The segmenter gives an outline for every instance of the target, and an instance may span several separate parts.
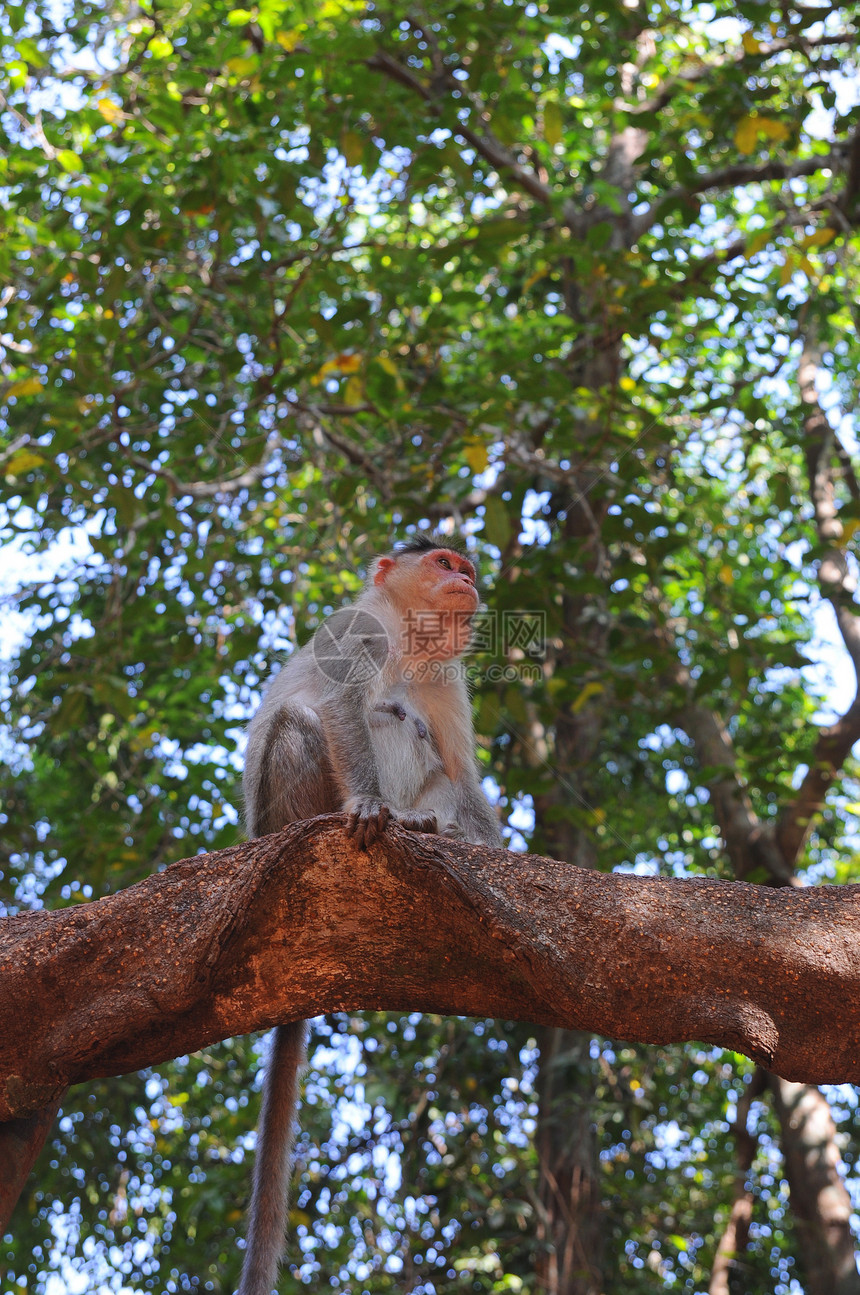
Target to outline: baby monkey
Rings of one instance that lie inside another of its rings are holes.
[[[497,817],[484,796],[475,761],[472,715],[461,660],[470,643],[471,623],[479,604],[475,567],[466,554],[434,537],[420,536],[377,558],[358,601],[327,618],[308,645],[292,654],[269,683],[249,730],[243,785],[249,834],[255,837],[275,832],[292,822],[342,810],[348,814],[347,831],[359,849],[373,846],[391,819],[409,830],[434,833],[499,848],[503,843]],[[277,1027],[264,1083],[245,1260],[238,1295],[271,1295],[284,1245],[298,1081],[306,1044],[305,1021]]]

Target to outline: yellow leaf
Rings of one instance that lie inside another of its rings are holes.
[[[619,386],[623,391],[628,392],[635,390],[636,384],[634,380],[628,376],[620,377]]]
[[[770,240],[771,234],[769,229],[765,228],[755,233],[746,246],[746,256],[750,257],[756,254],[765,248],[768,244]]]
[[[80,156],[70,149],[62,149],[57,152],[56,157],[61,167],[67,172],[74,172],[80,170],[82,165]]]
[[[359,377],[354,376],[349,378],[346,384],[344,392],[344,398],[347,405],[358,405],[363,403],[364,399],[364,385]]]
[[[753,35],[751,31],[745,31],[742,38],[743,47],[746,53],[752,55],[759,53],[761,50],[761,44]]]
[[[758,130],[758,118],[753,116],[746,116],[740,122],[735,130],[734,141],[739,151],[746,155],[752,153],[756,146]]]
[[[734,579],[734,574],[732,569],[727,563],[720,568],[718,575],[720,581],[724,584],[728,585],[733,583]]]
[[[785,140],[790,134],[789,128],[782,122],[773,118],[751,114],[741,119],[735,131],[734,139],[737,147],[742,154],[751,154],[755,148],[760,134],[771,141],[778,141]]]
[[[354,130],[347,130],[342,133],[340,140],[340,147],[348,166],[357,166],[361,164],[364,154],[364,138]]]
[[[111,124],[115,124],[123,119],[124,114],[120,106],[116,104],[113,100],[107,97],[101,97],[96,104],[97,109],[105,121]]]
[[[522,292],[524,294],[537,282],[546,275],[548,267],[547,266],[543,266],[530,275],[523,285]]]
[[[790,133],[789,128],[782,122],[776,119],[767,117],[760,117],[755,120],[757,120],[759,132],[765,135],[766,138],[776,141],[781,141],[787,139]]]
[[[6,477],[16,477],[24,474],[41,465],[45,462],[44,458],[26,449],[22,449],[14,454],[3,466],[3,472]]]
[[[397,377],[397,368],[393,361],[387,356],[377,356],[376,359],[377,363],[383,368],[386,373],[393,377]]]
[[[850,518],[843,524],[842,533],[842,543],[849,543],[860,526],[860,519],[854,518]]]
[[[819,247],[827,245],[836,235],[836,230],[830,227],[824,227],[813,232],[802,240],[800,246],[805,249],[813,247]]]
[[[17,397],[33,395],[41,393],[43,388],[41,380],[35,376],[30,377],[14,382],[6,389],[5,397]]]
[[[467,441],[464,446],[463,455],[468,465],[475,474],[485,471],[489,464],[489,451],[482,439],[474,438]]]
[[[288,52],[292,52],[297,46],[301,40],[302,32],[299,30],[285,31],[280,31],[275,34],[275,39],[280,46]]]
[[[360,354],[352,353],[342,353],[324,363],[311,380],[314,385],[318,385],[327,377],[334,374],[347,375],[357,372],[361,368],[362,358]]]
[[[574,713],[578,713],[586,704],[591,698],[600,694],[604,691],[604,686],[597,681],[589,681],[583,688],[573,704],[572,709]]]
[[[781,267],[779,277],[779,285],[782,287],[788,284],[793,274],[796,267],[795,262],[793,257],[786,257]]]
[[[256,57],[235,57],[227,60],[225,65],[228,70],[239,77],[246,77],[256,70],[258,65],[258,61]]]
[[[543,114],[543,131],[546,142],[552,147],[562,142],[563,135],[563,124],[561,111],[559,105],[554,101],[549,101],[544,105]]]

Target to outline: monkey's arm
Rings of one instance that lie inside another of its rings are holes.
[[[356,689],[344,686],[338,690],[338,696],[321,702],[319,711],[331,762],[343,796],[343,808],[349,815],[347,831],[361,849],[372,845],[383,831],[392,811],[382,800],[377,766],[365,713],[365,704]]]
[[[477,844],[484,844],[495,848],[505,846],[498,818],[487,800],[480,783],[476,769],[465,775],[458,783],[454,784],[454,810],[456,821],[465,840]]]

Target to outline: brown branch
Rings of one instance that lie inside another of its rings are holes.
[[[640,237],[658,221],[665,207],[687,197],[712,190],[730,189],[738,185],[778,179],[786,180],[815,173],[824,168],[840,171],[843,163],[843,153],[837,150],[828,153],[790,163],[774,160],[762,165],[751,163],[740,163],[697,176],[688,184],[677,186],[667,191],[654,201],[647,211],[634,218],[632,222],[632,233],[634,240]]]
[[[707,783],[716,820],[735,876],[741,880],[762,868],[776,885],[796,885],[793,869],[780,850],[768,825],[762,823],[755,812],[751,800],[738,772],[734,747],[725,724],[710,707],[692,701],[681,711],[680,722],[694,744],[700,765],[715,772],[708,778]]]
[[[855,38],[853,33],[830,34],[810,39],[794,33],[790,36],[759,45],[757,52],[752,54],[743,49],[731,55],[693,66],[681,73],[668,78],[653,96],[641,102],[616,101],[616,107],[633,117],[657,114],[670,103],[678,91],[684,91],[699,81],[710,78],[715,74],[725,75],[727,67],[737,67],[743,63],[763,63],[767,58],[791,49],[802,52],[842,45],[854,46]]]
[[[787,860],[780,850],[771,824],[761,823],[739,772],[735,749],[727,727],[716,711],[696,699],[695,683],[687,667],[677,658],[667,672],[667,685],[686,694],[686,701],[677,708],[677,722],[692,741],[699,764],[704,771],[715,818],[735,877],[740,881],[762,868],[775,886],[797,885],[791,860]],[[655,634],[662,651],[676,652],[672,632],[673,618],[664,611]],[[659,603],[659,591],[653,590],[654,600]]]
[[[58,1092],[49,1104],[30,1115],[0,1123],[0,1232],[5,1229],[30,1173],[49,1133],[60,1105],[63,1094]]]
[[[245,465],[221,478],[211,481],[183,482],[169,468],[132,455],[132,461],[147,472],[165,480],[173,497],[213,498],[235,493],[244,489],[252,489],[272,469],[272,456],[280,445],[279,437],[270,437],[263,457],[258,464],[251,467]]]
[[[850,225],[855,225],[860,217],[860,127],[854,133],[850,141],[848,171],[845,190],[840,205]]]
[[[545,206],[550,206],[553,197],[552,189],[521,164],[515,153],[499,141],[489,129],[479,132],[459,121],[451,129],[475,149],[477,153],[498,170],[508,172],[525,191]],[[369,68],[380,71],[389,78],[405,86],[428,103],[437,105],[439,97],[435,89],[427,86],[409,69],[405,67],[385,51],[379,50],[365,63]]]
[[[840,466],[841,475],[852,500],[856,503],[860,502],[860,480],[857,475],[852,457],[837,436],[835,449]]]
[[[366,1008],[500,1016],[659,1044],[693,1038],[740,1050],[788,1078],[840,1082],[860,1079],[860,1058],[854,1043],[860,1024],[860,886],[777,889],[708,880],[671,880],[591,873],[553,860],[465,845],[392,828],[371,852],[358,852],[341,832],[342,817],[332,816],[294,825],[278,835],[183,861],[111,897],[54,912],[37,911],[0,920],[0,1116],[16,1119],[44,1107],[71,1083],[151,1065],[225,1037],[328,1011]]]
[[[699,193],[715,189],[731,188],[739,184],[782,179],[786,180],[812,174],[824,168],[838,169],[842,162],[842,154],[838,150],[826,154],[787,163],[774,160],[762,165],[740,163],[697,176],[691,184],[679,188],[675,194],[682,197],[684,193]]]

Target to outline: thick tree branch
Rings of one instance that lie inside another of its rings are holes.
[[[0,1234],[5,1230],[32,1168],[50,1131],[60,1105],[62,1094],[58,1094],[48,1105],[27,1116],[0,1123]]]
[[[670,880],[590,873],[556,861],[468,846],[393,828],[371,852],[358,852],[341,832],[342,817],[329,817],[291,826],[281,834],[182,862],[116,895],[61,911],[26,913],[0,921],[0,1112],[7,1119],[29,1115],[54,1100],[68,1084],[148,1066],[228,1036],[327,1011],[367,1008],[502,1016],[656,1043],[700,1039],[744,1052],[789,1079],[841,1081],[860,1080],[860,1060],[854,1043],[860,1024],[860,887],[783,890],[707,880]]]

